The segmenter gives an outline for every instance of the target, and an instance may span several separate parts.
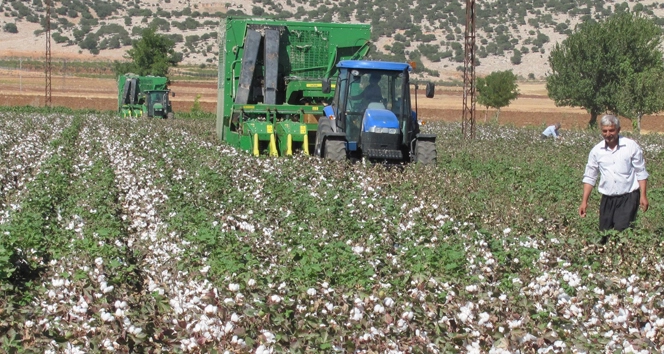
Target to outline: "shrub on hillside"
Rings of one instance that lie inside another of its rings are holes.
[[[3,29],[5,32],[12,33],[18,33],[18,29],[15,23],[6,23],[3,27]]]

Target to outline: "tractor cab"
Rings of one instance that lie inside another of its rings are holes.
[[[342,159],[340,140],[344,142],[345,157],[397,162],[415,161],[414,150],[418,139],[419,125],[411,106],[409,76],[410,64],[402,63],[346,60],[338,63],[339,70],[333,102],[324,109],[325,115],[319,122],[316,151],[319,155],[333,159]],[[422,138],[435,142],[435,137],[423,136]],[[332,148],[326,152],[328,145]]]

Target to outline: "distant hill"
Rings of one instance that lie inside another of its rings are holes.
[[[432,80],[462,79],[458,68],[463,68],[463,55],[465,23],[465,1],[435,0],[410,0],[400,1],[378,0],[148,0],[117,1],[97,0],[54,0],[51,7],[51,52],[54,60],[122,60],[124,54],[145,27],[155,26],[159,33],[170,36],[177,44],[176,49],[184,54],[184,65],[216,66],[218,51],[216,41],[219,19],[224,16],[253,16],[312,22],[371,23],[375,50],[371,53],[375,59],[400,61],[415,60]],[[594,19],[601,19],[621,11],[641,12],[664,27],[664,5],[652,0],[623,2],[592,0],[535,0],[519,1],[495,0],[476,2],[477,75],[482,75],[501,70],[511,70],[522,78],[543,79],[548,71],[548,55],[554,44],[563,40],[580,23]],[[0,57],[44,57],[45,50],[46,0],[2,1],[0,8]]]

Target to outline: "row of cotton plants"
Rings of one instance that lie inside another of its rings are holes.
[[[149,351],[255,353],[286,352],[435,352],[547,353],[615,351],[652,353],[664,351],[664,317],[662,241],[657,235],[664,225],[654,214],[661,213],[662,140],[658,137],[637,137],[645,150],[651,179],[651,212],[640,218],[638,228],[603,247],[597,245],[596,221],[575,217],[585,157],[600,135],[591,131],[569,132],[561,144],[541,142],[536,130],[479,125],[476,142],[464,142],[458,124],[430,124],[424,128],[438,135],[438,166],[412,165],[394,168],[364,164],[334,163],[302,155],[280,158],[254,157],[215,141],[213,121],[127,120],[104,114],[5,114],[0,118],[3,176],[17,175],[12,189],[3,190],[3,252],[13,255],[5,261],[0,316],[1,348],[15,352],[136,352]],[[23,249],[35,249],[32,258]],[[18,161],[30,168],[13,167]]]

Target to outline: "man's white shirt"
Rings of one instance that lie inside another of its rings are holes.
[[[550,125],[552,126],[548,126],[542,133],[544,135],[548,137],[554,136],[552,137],[557,138],[558,136],[555,125]]]
[[[619,136],[618,140],[618,144],[614,150],[608,148],[605,141],[598,143],[590,152],[587,165],[584,173],[583,182],[594,186],[597,179],[601,172],[601,177],[598,190],[602,195],[613,196],[625,194],[633,191],[639,188],[638,181],[647,179],[649,175],[646,170],[642,150],[636,142],[631,139]]]

